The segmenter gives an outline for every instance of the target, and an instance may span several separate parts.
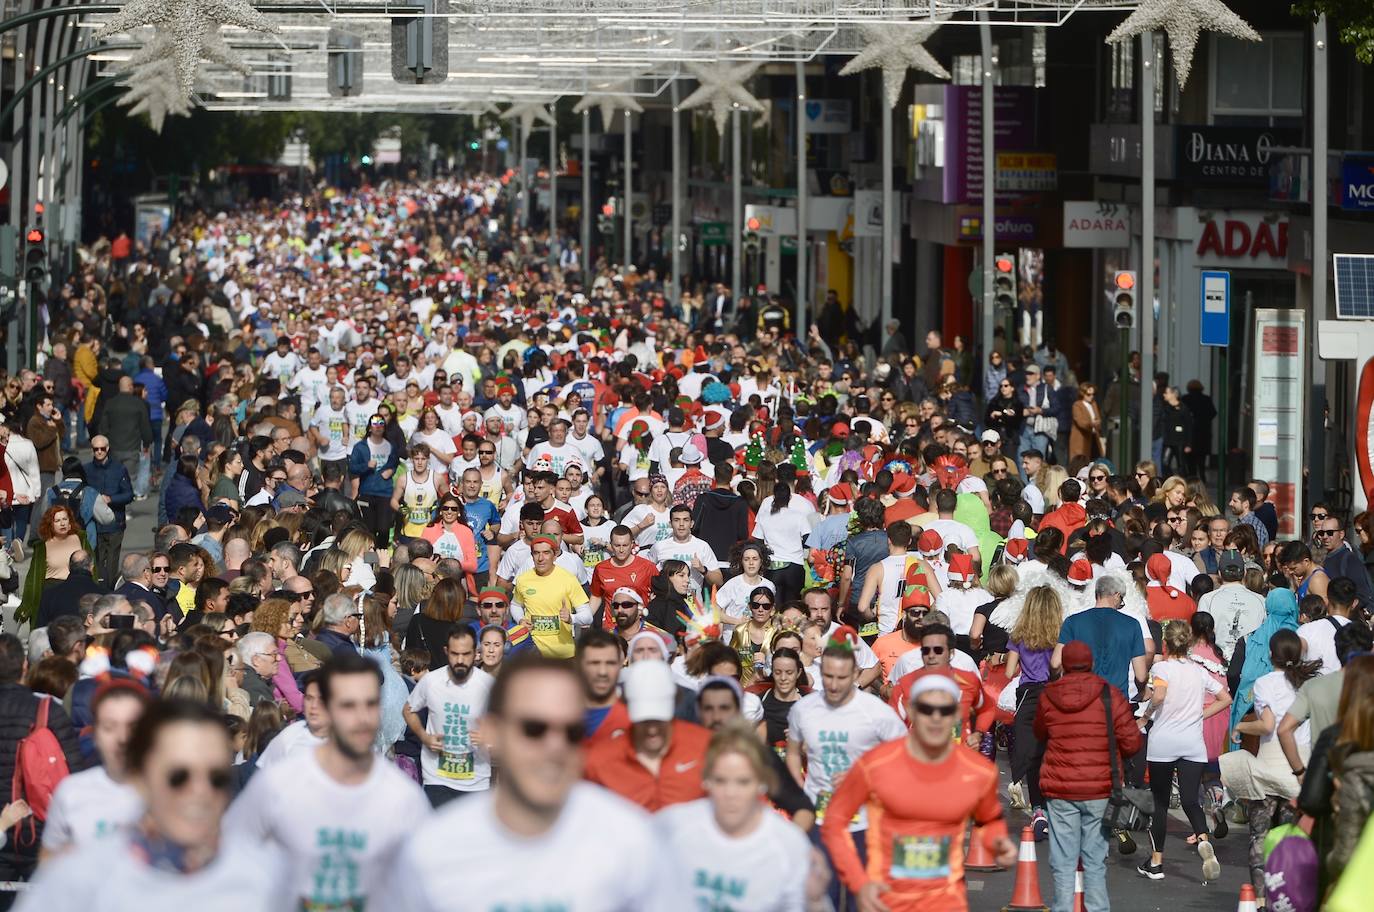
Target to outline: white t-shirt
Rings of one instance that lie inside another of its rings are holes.
[[[381,403],[379,399],[373,398],[364,403],[360,403],[355,400],[351,400],[345,404],[344,410],[347,415],[352,435],[353,444],[367,437],[368,423],[372,416],[376,414]]]
[[[649,551],[648,558],[661,568],[665,561],[671,559],[681,560],[688,564],[692,578],[699,589],[704,585],[704,576],[691,566],[693,558],[697,559],[707,571],[716,569],[718,562],[714,552],[705,541],[694,536],[690,536],[687,542],[680,542],[670,535],[670,537],[656,542]]]
[[[1277,722],[1282,719],[1296,698],[1296,692],[1287,679],[1283,671],[1273,671],[1256,680],[1252,689],[1254,708],[1257,717],[1262,715],[1265,708],[1269,708],[1276,723],[1275,731],[1261,736],[1261,744],[1267,743],[1277,738]],[[1310,720],[1303,722],[1294,734],[1300,748],[1310,744]]]
[[[495,415],[501,418],[504,426],[505,433],[509,435],[526,426],[526,411],[513,403],[508,407],[503,407],[498,403],[491,406],[486,410],[484,417]]]
[[[923,659],[919,648],[915,648],[904,653],[897,659],[888,675],[888,681],[894,685],[900,681],[902,677],[924,666]],[[950,664],[953,668],[971,673],[981,679],[981,674],[976,663],[970,655],[956,648],[952,651]]]
[[[1297,631],[1304,644],[1304,661],[1322,661],[1321,674],[1330,674],[1341,669],[1336,652],[1334,640],[1338,625],[1342,627],[1350,623],[1349,619],[1344,617],[1329,616],[1301,625]]]
[[[1185,592],[1193,579],[1201,573],[1191,557],[1172,550],[1166,550],[1162,552],[1171,561],[1171,570],[1167,585]]]
[[[557,447],[546,441],[532,448],[530,453],[526,460],[526,464],[532,466],[541,458],[549,460],[552,472],[561,477],[564,473],[571,458],[575,457],[582,462],[582,453],[568,442]],[[587,468],[584,462],[583,469]]]
[[[942,590],[935,600],[934,609],[943,612],[948,616],[951,629],[958,635],[968,635],[976,609],[992,600],[992,596],[985,590],[976,586],[966,590],[951,586]]]
[[[655,519],[636,536],[636,543],[641,548],[650,548],[658,542],[671,537],[670,511],[672,506],[666,507],[660,512],[651,503],[642,503],[633,508],[621,522],[628,527],[633,528],[651,515]]]
[[[1265,617],[1264,598],[1238,582],[1224,584],[1200,597],[1197,610],[1212,615],[1218,649],[1229,659],[1239,641],[1257,629]]]
[[[302,414],[311,415],[319,403],[328,401],[329,378],[327,368],[322,365],[314,370],[305,365],[293,375],[289,386],[299,391],[301,399]]]
[[[888,704],[872,694],[857,690],[849,701],[837,708],[827,703],[823,691],[815,690],[795,702],[788,714],[788,740],[799,742],[806,748],[807,772],[803,790],[816,804],[817,824],[821,823],[836,782],[864,753],[881,743],[903,737],[907,727]],[[861,808],[849,825],[850,832],[868,829],[867,809]]]
[[[328,461],[336,461],[348,458],[352,446],[355,441],[350,432],[349,419],[346,409],[334,410],[326,403],[315,410],[312,425],[329,444],[319,453],[319,458]]]
[[[654,817],[670,857],[676,858],[674,885],[667,895],[685,898],[690,909],[729,909],[744,912],[791,912],[805,908],[805,888],[811,855],[811,844],[802,831],[765,808],[755,829],[743,837],[730,837],[717,826],[709,798],[667,807]]]
[[[283,356],[274,350],[265,357],[262,368],[262,374],[278,380],[283,386],[287,386],[291,378],[304,364],[300,357],[290,350]]]
[[[803,564],[805,560],[804,540],[810,534],[811,526],[805,515],[789,508],[782,509],[775,513],[762,506],[755,520],[755,536],[764,540],[768,545],[774,562],[794,564]]]
[[[1033,482],[1024,486],[1020,497],[1031,506],[1033,515],[1042,516],[1045,512],[1045,503],[1043,494]]]
[[[1180,760],[1206,762],[1208,758],[1204,740],[1202,715],[1206,694],[1217,695],[1223,686],[1200,666],[1191,661],[1168,660],[1155,663],[1151,671],[1153,680],[1166,686],[1164,702],[1154,710],[1147,748],[1147,760],[1165,762]]]
[[[439,418],[441,428],[451,436],[456,436],[463,433],[462,424],[462,418],[463,412],[459,406],[453,404],[447,407],[440,405],[434,407],[436,414]]]
[[[865,641],[860,639],[855,649],[858,668],[863,671],[878,665],[879,661],[876,655]],[[838,622],[832,622],[827,631],[825,638],[827,642],[841,626]],[[820,688],[819,674],[812,683],[815,688]],[[816,664],[819,669],[819,656]]]
[[[427,748],[422,748],[421,765],[424,785],[441,785],[460,791],[486,790],[490,785],[491,767],[488,752],[474,741],[473,730],[486,709],[487,698],[495,679],[482,669],[473,668],[467,680],[461,685],[454,682],[448,666],[429,671],[422,677],[408,698],[407,705],[412,711],[428,710],[426,732],[443,736],[445,749],[442,757]]]
[[[575,435],[570,433],[567,438],[567,444],[574,447],[582,458],[583,466],[589,476],[605,456],[605,452],[602,441],[591,434],[579,439]]]
[[[573,786],[558,819],[547,832],[530,838],[513,834],[497,819],[489,792],[451,803],[417,827],[400,857],[390,908],[412,912],[451,912],[455,910],[560,910],[564,912],[628,912],[661,908],[664,889],[678,860],[663,852],[650,819],[639,807],[595,785],[579,782]],[[614,845],[615,863],[608,863],[607,848]],[[461,840],[461,858],[454,857]]]
[[[750,584],[742,574],[732,577],[716,590],[716,604],[721,613],[733,616],[748,617],[750,595],[754,588],[765,587],[776,595],[776,589],[773,583],[764,576],[755,584]]]
[[[132,786],[113,781],[102,766],[69,775],[60,782],[51,800],[42,836],[42,846],[48,853],[82,847],[93,841],[124,831],[138,821],[143,812],[144,802]]]
[[[651,464],[651,458],[648,450],[641,450],[632,445],[628,445],[619,452],[618,462],[624,468],[628,482],[633,482],[645,478],[650,474]]]
[[[815,506],[806,498],[793,493],[785,510],[809,517],[817,512]],[[770,494],[761,501],[758,513],[761,515],[765,513],[771,513],[773,498]]]
[[[126,837],[96,840],[41,865],[29,890],[21,893],[14,908],[19,912],[50,912],[54,910],[87,910],[91,912],[147,912],[151,910],[194,910],[198,912],[286,912],[300,908],[287,886],[287,868],[277,855],[261,847],[238,843],[225,846],[206,867],[185,875],[144,863]]]
[[[430,805],[421,789],[392,763],[375,756],[367,779],[359,785],[343,785],[322,770],[315,750],[301,753],[253,777],[224,817],[223,832],[227,838],[280,845],[291,869],[293,898],[299,899],[302,908],[342,909],[384,903],[397,852],[416,824],[430,814]]]
[[[446,456],[453,456],[458,452],[451,435],[441,427],[431,431],[417,431],[410,438],[411,443],[425,443],[434,453]],[[431,462],[432,466],[442,474],[447,474],[449,468],[440,460],[436,459]]]
[[[309,730],[303,718],[286,726],[272,739],[267,748],[263,750],[257,761],[257,769],[261,771],[285,760],[298,752],[312,749],[324,743],[324,738],[313,735]]]
[[[927,529],[935,531],[939,534],[945,546],[955,544],[964,552],[969,552],[973,549],[978,547],[978,539],[970,527],[963,523],[950,519],[937,519],[928,524]]]

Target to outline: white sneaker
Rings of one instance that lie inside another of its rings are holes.
[[[0,607],[11,610],[17,609],[23,603],[17,593],[13,593],[8,595]]]
[[[1209,840],[1200,840],[1197,844],[1198,853],[1202,859],[1202,877],[1205,882],[1212,882],[1219,879],[1221,872],[1220,862],[1216,858],[1215,851]]]
[[[1008,794],[1011,807],[1018,810],[1029,811],[1030,807],[1022,782],[1018,781],[1011,783],[1008,787]]]

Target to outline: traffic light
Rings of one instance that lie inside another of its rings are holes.
[[[743,234],[743,249],[746,254],[755,254],[759,252],[760,248],[760,241],[759,230],[761,227],[761,221],[756,217],[750,217],[746,222]]]
[[[1005,314],[1014,312],[1017,302],[1017,277],[1015,256],[1011,254],[1000,254],[994,258],[993,291],[995,308]]]
[[[611,196],[603,205],[598,220],[598,230],[603,235],[613,235],[616,229],[616,218],[618,206],[616,198]]]
[[[1133,271],[1116,271],[1114,275],[1111,293],[1114,306],[1114,323],[1117,328],[1128,330],[1134,327],[1136,315],[1136,294],[1137,274]]]
[[[24,265],[24,278],[31,288],[42,288],[46,283],[48,276],[48,260],[45,241],[45,236],[43,230],[35,227],[29,230],[25,238]]]
[[[480,142],[477,140],[473,140],[469,142],[469,149],[472,151],[478,151],[480,148]]]

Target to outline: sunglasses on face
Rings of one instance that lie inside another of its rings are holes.
[[[772,602],[764,600],[765,601],[756,601],[751,603],[751,607],[758,608],[770,609],[774,606]]]
[[[947,705],[937,706],[918,701],[912,705],[915,712],[923,716],[938,716],[947,718],[954,716],[958,709],[957,705]]]
[[[456,512],[460,509],[458,506],[450,504],[445,504],[440,507],[440,512]]]
[[[1337,530],[1321,530],[1314,532],[1314,537],[1324,538],[1334,536]]]
[[[1311,519],[1316,520],[1324,520],[1329,517],[1329,513],[1324,513],[1312,512],[1310,515]]]
[[[540,719],[526,718],[517,720],[517,724],[522,735],[529,740],[538,741],[545,739],[552,730],[559,733],[569,746],[575,746],[585,738],[586,728],[583,722],[566,723],[561,725]]]
[[[176,791],[182,791],[189,785],[194,775],[200,774],[213,790],[222,792],[227,791],[232,780],[232,775],[230,770],[226,768],[218,768],[201,771],[196,771],[183,767],[177,767],[168,772],[166,780],[169,787]]]
[[[636,608],[639,606],[639,602],[629,601],[620,601],[611,603],[613,608]]]
[[[479,449],[478,452],[479,455],[494,455],[495,452],[494,449]]]
[[[921,651],[922,655],[940,656],[945,654],[947,650],[946,646],[940,645],[942,646],[922,646]]]
[[[104,446],[92,446],[93,453],[104,452],[108,451],[108,447]]]
[[[150,570],[154,573],[166,573],[170,571],[170,567],[166,565],[152,566]]]
[[[1007,474],[1008,470],[1004,468],[998,468],[990,470],[990,474],[997,475],[1002,475]]]
[[[1092,481],[1105,481],[1108,476],[1099,474],[1097,475],[1090,475],[1089,478]]]
[[[646,490],[635,489],[633,492],[635,496],[648,496],[650,492]]]
[[[1148,472],[1138,471],[1134,473],[1134,477],[1141,478],[1148,478],[1150,477]]]

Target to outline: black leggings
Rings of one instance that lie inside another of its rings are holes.
[[[358,499],[365,526],[372,533],[376,548],[381,549],[388,546],[395,516],[390,497],[374,495],[361,495]]]
[[[1020,685],[1017,694],[1017,709],[1013,723],[1015,738],[1011,747],[1011,776],[1013,781],[1024,780],[1027,788],[1027,798],[1033,808],[1044,808],[1045,800],[1040,785],[1040,774],[1046,745],[1035,737],[1033,725],[1045,684]]]
[[[770,569],[764,574],[775,585],[777,604],[781,605],[796,598],[800,595],[805,583],[805,568],[800,564],[789,563],[778,569]]]
[[[1149,761],[1150,789],[1154,796],[1155,812],[1151,817],[1150,830],[1153,851],[1163,853],[1173,776],[1177,770],[1179,791],[1182,807],[1195,834],[1206,835],[1209,831],[1199,800],[1201,780],[1207,763],[1180,759],[1175,761]]]

